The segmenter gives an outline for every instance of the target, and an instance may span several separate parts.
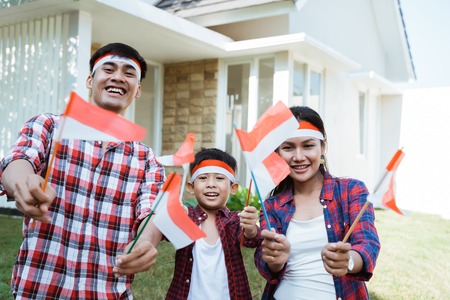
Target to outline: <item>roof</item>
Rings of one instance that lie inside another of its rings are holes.
[[[265,17],[288,13],[297,9],[296,2],[300,2],[300,0],[161,0],[154,3],[154,6],[205,27],[260,18]],[[305,2],[306,0],[301,0]]]

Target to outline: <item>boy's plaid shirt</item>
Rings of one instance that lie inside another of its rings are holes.
[[[225,257],[225,265],[227,270],[229,294],[231,300],[252,300],[251,292],[241,250],[240,243],[241,235],[240,218],[237,211],[230,211],[226,208],[223,208],[216,213],[216,225],[218,229]],[[199,262],[194,262],[192,252],[195,243],[190,244],[190,245],[176,251],[175,269],[172,282],[167,294],[166,299],[175,300],[187,299],[189,294],[191,276],[194,263],[202,264]],[[189,217],[199,226],[207,217],[206,213],[198,206],[194,208],[189,208]],[[259,229],[256,238],[250,239],[244,238],[244,246],[253,248],[258,247],[262,240]],[[195,295],[195,299],[203,299],[204,295]]]

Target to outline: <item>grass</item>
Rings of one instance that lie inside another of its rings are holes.
[[[373,277],[367,285],[372,299],[376,300],[401,299],[415,300],[426,299],[450,299],[450,285],[446,283],[446,278],[450,278],[450,220],[443,220],[439,216],[416,213],[406,217],[400,216],[391,211],[376,210],[376,223],[382,246]],[[135,299],[163,299],[170,283],[174,264],[174,251],[171,244],[164,242],[158,248],[159,254],[157,263],[151,270],[137,275],[133,288]],[[2,250],[0,254],[0,299],[12,299],[9,290],[9,285],[12,266],[20,243],[21,219],[5,216],[0,216],[0,237],[0,246]],[[243,249],[245,261],[254,299],[260,299],[264,285],[264,281],[253,265],[253,249]]]

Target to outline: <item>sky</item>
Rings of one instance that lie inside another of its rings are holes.
[[[416,82],[410,85],[412,87],[424,88],[431,87],[450,87],[450,19],[449,15],[450,11],[450,0],[400,0],[401,6],[403,12],[405,24],[417,78]]]

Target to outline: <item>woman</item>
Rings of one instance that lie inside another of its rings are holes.
[[[273,190],[271,195],[264,203],[272,231],[267,231],[268,225],[265,218],[261,214],[261,227],[264,240],[255,253],[255,263],[260,272],[268,281],[262,299],[369,299],[368,293],[364,281],[370,280],[380,248],[379,240],[374,224],[374,213],[373,206],[369,205],[351,234],[347,243],[341,242],[352,223],[367,200],[368,190],[362,181],[349,178],[337,178],[330,175],[327,170],[325,157],[326,143],[326,135],[322,119],[313,109],[303,106],[297,106],[290,109],[299,122],[299,128],[293,136],[282,143],[276,151],[290,166],[290,174]]]

